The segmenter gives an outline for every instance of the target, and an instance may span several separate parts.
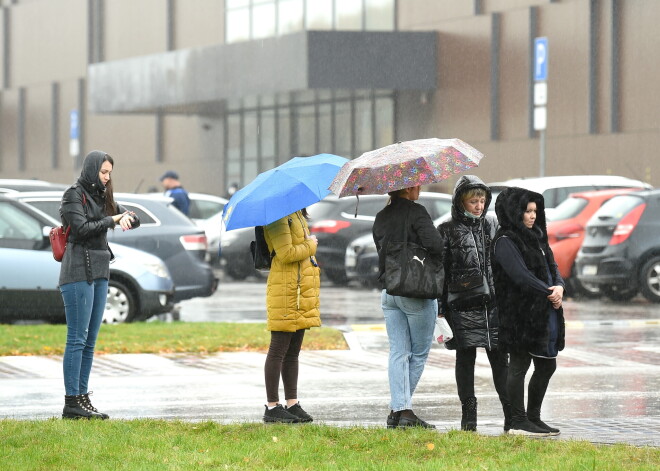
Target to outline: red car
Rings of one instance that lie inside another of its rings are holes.
[[[604,190],[573,193],[555,208],[548,212],[547,232],[550,246],[553,252],[561,274],[567,285],[568,296],[580,295],[595,297],[600,295],[597,287],[583,284],[579,282],[573,271],[575,259],[584,239],[586,224],[594,213],[607,201],[614,196],[640,190],[641,188],[621,188]]]

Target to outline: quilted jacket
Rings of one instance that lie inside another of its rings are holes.
[[[307,222],[300,211],[299,211],[265,226],[264,234],[269,250],[274,253],[267,282],[267,330],[290,332],[320,326],[320,271],[314,258],[317,246],[311,241],[304,238],[309,232]]]
[[[498,339],[498,320],[496,303],[493,299],[486,305],[458,311],[450,308],[447,303],[448,285],[470,276],[486,276],[492,297],[495,292],[491,267],[490,244],[497,228],[497,223],[494,217],[486,215],[491,199],[491,190],[478,177],[471,175],[464,175],[456,182],[452,200],[451,219],[437,227],[444,239],[445,287],[439,310],[447,318],[455,337],[445,345],[450,349],[463,349],[477,347],[484,347],[488,349],[496,349]],[[480,218],[472,219],[465,215],[462,198],[467,191],[476,188],[483,189],[486,193],[486,200],[484,210]]]

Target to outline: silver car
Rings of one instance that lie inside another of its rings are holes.
[[[65,318],[63,302],[58,287],[60,264],[53,259],[48,236],[50,228],[60,224],[46,214],[13,198],[0,196],[0,296],[0,322],[23,320],[46,320],[52,322],[64,322]],[[143,320],[154,315],[171,311],[174,285],[167,268],[161,259],[151,254],[125,246],[110,243],[110,247],[117,259],[110,265],[110,277],[104,322],[111,323]]]

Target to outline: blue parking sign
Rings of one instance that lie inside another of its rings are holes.
[[[79,114],[77,109],[75,109],[70,111],[70,139],[79,139],[80,128],[79,123]]]
[[[546,81],[548,73],[548,37],[539,37],[534,39],[534,81]]]

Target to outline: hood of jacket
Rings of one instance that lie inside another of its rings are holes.
[[[82,167],[81,174],[77,181],[91,194],[94,195],[104,193],[106,189],[99,177],[99,173],[104,160],[108,154],[101,151],[92,151],[87,154],[83,162]]]
[[[498,197],[495,204],[495,210],[501,230],[512,231],[518,234],[524,239],[540,236],[539,239],[546,244],[548,240],[545,213],[544,199],[541,194],[525,189],[517,187],[508,187],[501,192]],[[537,206],[537,213],[534,225],[530,231],[523,223],[523,216],[529,202],[535,202]]]
[[[452,206],[451,210],[452,218],[467,225],[475,224],[484,219],[492,199],[492,194],[490,189],[479,177],[472,175],[462,175],[455,185],[452,200]],[[465,209],[462,202],[463,195],[468,191],[477,188],[483,189],[486,193],[486,199],[484,209],[479,219],[471,218],[465,215]]]

